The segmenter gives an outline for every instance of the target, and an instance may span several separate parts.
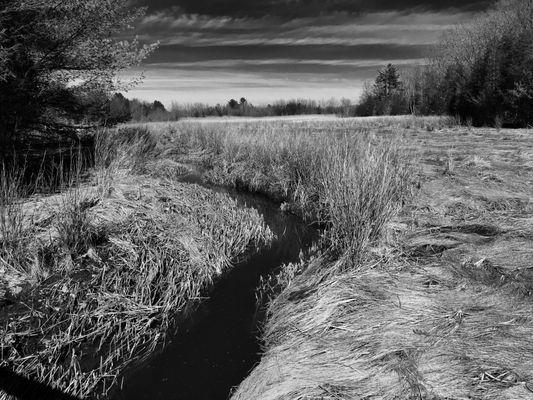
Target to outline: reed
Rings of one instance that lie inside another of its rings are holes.
[[[531,178],[531,170],[525,171],[523,166],[532,164],[533,144],[529,130],[450,129],[440,132],[422,127],[402,132],[407,139],[399,147],[411,147],[418,153],[420,188],[389,226],[394,229],[395,242],[389,248],[377,249],[367,246],[367,256],[357,264],[348,265],[345,257],[332,257],[327,254],[289,266],[263,285],[260,302],[268,301],[267,320],[263,329],[263,359],[231,397],[235,400],[260,399],[468,399],[525,399],[531,396],[533,359],[531,284],[531,187],[523,183]],[[336,219],[338,227],[351,218]],[[388,212],[378,212],[367,217],[384,216]],[[381,193],[378,189],[360,193]]]

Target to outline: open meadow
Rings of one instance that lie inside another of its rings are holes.
[[[449,119],[419,119],[406,117],[315,122],[200,126],[191,124],[156,127],[153,131],[179,143],[208,166],[207,179],[262,193],[284,203],[282,207],[321,224],[324,232],[318,253],[277,277],[284,289],[271,299],[262,337],[264,349],[262,362],[233,394],[234,399],[282,399],[425,398],[530,399],[532,391],[531,261],[533,257],[532,199],[533,189],[533,139],[530,130],[475,129],[455,126]]]
[[[452,118],[437,117],[376,118],[184,122],[125,125],[98,133],[94,164],[88,171],[69,171],[58,193],[44,194],[29,190],[17,176],[3,173],[0,197],[0,327],[3,363],[20,374],[80,398],[112,396],[131,369],[150,361],[154,354],[165,353],[167,339],[194,320],[197,308],[222,281],[235,264],[276,240],[283,240],[283,233],[276,236],[259,210],[236,200],[229,193],[256,193],[282,215],[293,215],[320,231],[320,237],[306,248],[294,241],[299,260],[272,267],[252,288],[265,315],[260,322],[261,360],[231,395],[233,399],[530,399],[533,395],[532,284],[533,234],[533,131],[459,127]],[[18,393],[19,388],[3,388],[2,399]]]
[[[533,400],[533,0],[334,0],[314,1],[302,0],[0,0],[0,400]]]

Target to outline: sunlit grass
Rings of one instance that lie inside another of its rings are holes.
[[[393,133],[379,138],[364,128],[346,129],[345,125],[309,125],[305,123],[264,122],[248,123],[238,124],[217,124],[185,123],[170,125],[153,125],[149,127],[163,148],[174,150],[174,157],[191,161],[190,156],[196,154],[198,159],[191,159],[207,168],[206,179],[218,184],[232,186],[243,190],[262,193],[277,201],[286,203],[284,209],[294,212],[311,222],[315,222],[325,228],[323,245],[332,253],[354,261],[361,257],[365,248],[380,239],[383,228],[401,207],[405,197],[410,193],[411,166],[400,142],[400,136]]]

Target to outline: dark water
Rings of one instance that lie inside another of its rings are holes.
[[[23,178],[23,183],[40,191],[57,190],[62,180],[69,179],[69,174],[78,173],[84,175],[88,168],[94,166],[95,155],[94,157],[95,146],[93,137],[85,137],[77,141],[68,137],[52,139],[41,138],[37,139],[31,138],[26,142],[20,142],[3,147],[0,142],[0,166],[5,167],[7,171],[16,173],[16,177]]]
[[[298,261],[300,252],[310,247],[318,237],[318,231],[291,215],[281,213],[277,205],[262,197],[239,193],[231,190],[213,187],[209,189],[226,192],[238,201],[240,205],[256,208],[264,217],[266,222],[277,237],[270,247],[266,247],[248,257],[236,266],[216,284],[214,290],[193,317],[195,321],[191,328],[178,333],[164,351],[125,380],[123,390],[115,397],[119,399],[138,400],[144,399],[179,400],[224,400],[228,398],[233,388],[242,382],[260,359],[260,343],[258,339],[255,294],[261,278],[273,273],[284,263]],[[199,174],[191,174],[182,180],[191,183],[201,183]]]
[[[4,367],[0,367],[0,391],[3,391],[7,395],[20,400],[80,400],[76,397],[62,393],[61,391],[39,382],[37,380],[31,379],[15,373],[10,368]]]

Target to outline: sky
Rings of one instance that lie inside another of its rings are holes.
[[[355,102],[361,93],[364,82],[374,78],[378,70],[390,62],[405,70],[424,63],[441,34],[455,25],[467,22],[492,5],[492,0],[226,0],[134,0],[138,6],[147,6],[147,13],[136,23],[134,31],[141,41],[147,43],[160,42],[159,48],[139,66],[126,72],[126,77],[144,74],[144,82],[127,92],[127,97],[151,101],[158,99],[168,106],[173,103],[226,103],[229,99],[245,97],[252,104],[267,104],[276,100],[302,98],[320,100],[348,98]]]

